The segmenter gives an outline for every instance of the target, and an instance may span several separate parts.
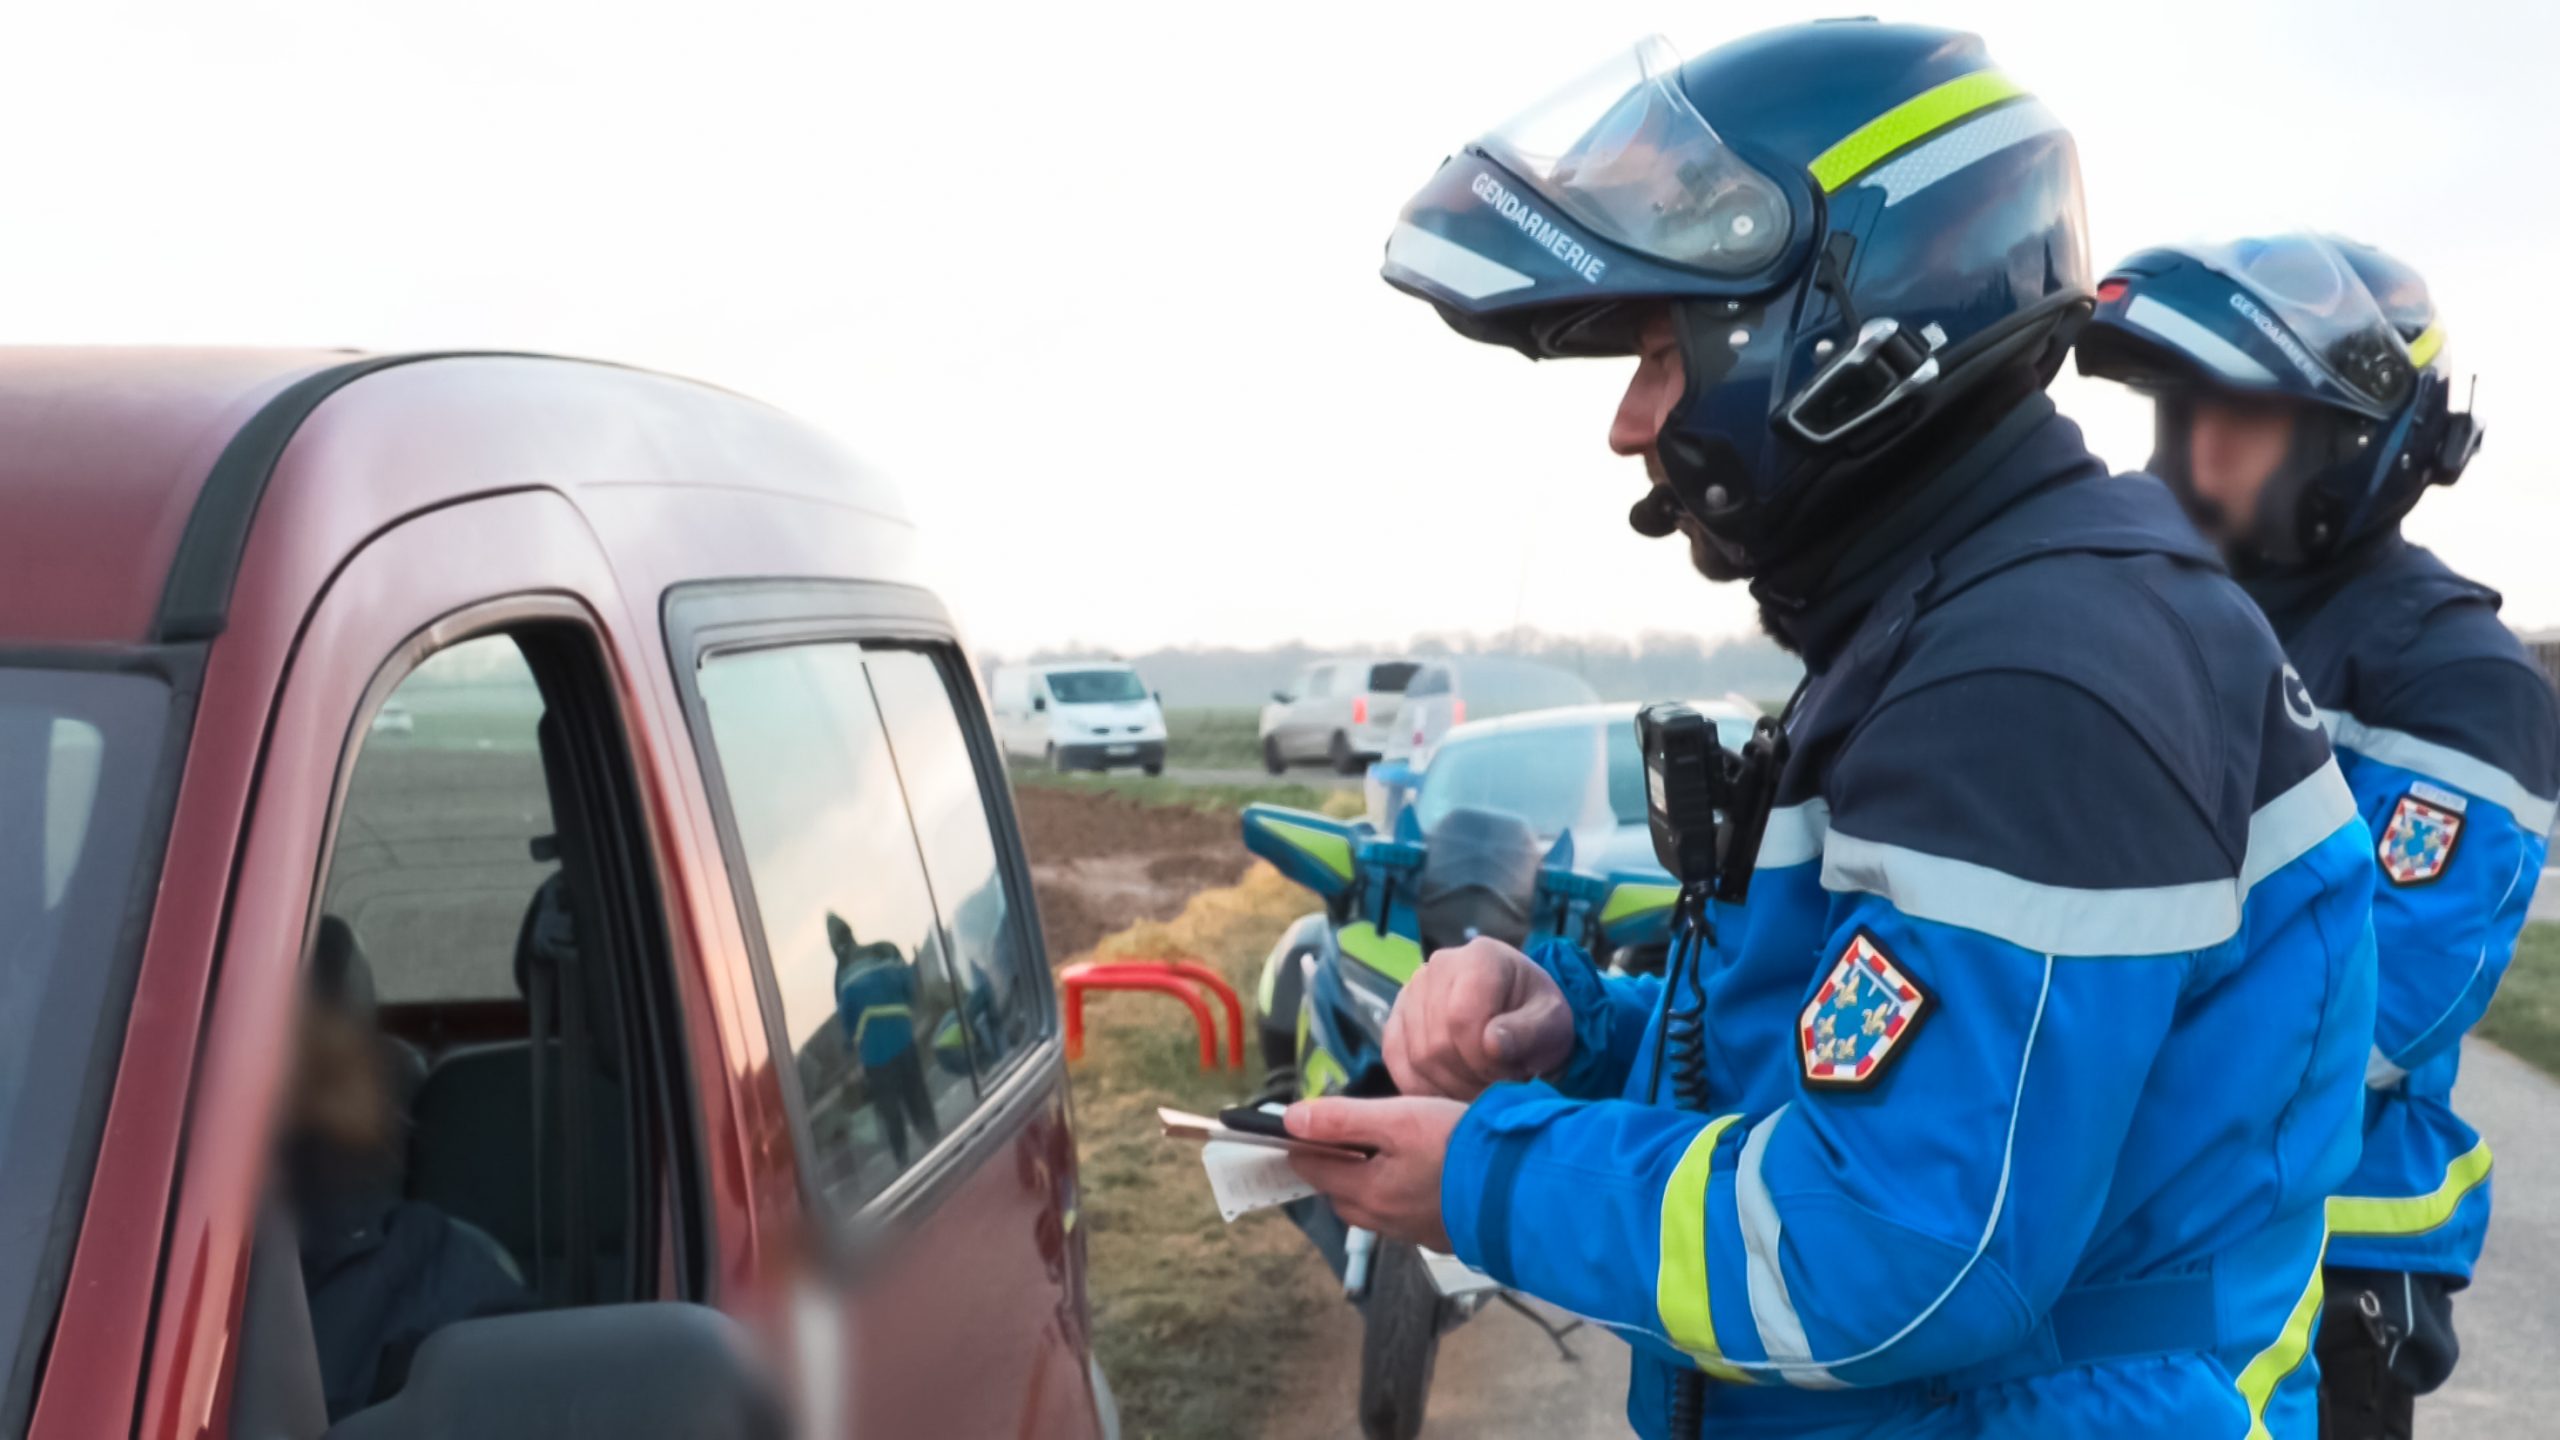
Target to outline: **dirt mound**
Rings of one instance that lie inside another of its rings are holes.
[[[1015,794],[1051,962],[1060,965],[1090,949],[1099,938],[1143,920],[1164,920],[1178,913],[1190,896],[1205,887],[1233,882],[1250,863],[1233,816],[1148,804],[1103,790],[1084,791],[1043,785],[1021,787]]]

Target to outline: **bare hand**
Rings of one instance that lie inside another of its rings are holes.
[[[1466,1107],[1448,1099],[1407,1097],[1360,1099],[1331,1097],[1291,1104],[1284,1118],[1289,1132],[1304,1139],[1370,1146],[1378,1152],[1364,1161],[1291,1152],[1290,1163],[1306,1181],[1327,1196],[1345,1221],[1390,1238],[1446,1252],[1452,1248],[1441,1213],[1441,1177],[1448,1143]]]
[[[1407,1095],[1472,1100],[1492,1083],[1536,1078],[1561,1068],[1570,1058],[1574,1041],[1572,1013],[1554,978],[1511,945],[1480,936],[1464,945],[1436,952],[1397,996],[1382,1042],[1383,1057],[1400,1091]]]

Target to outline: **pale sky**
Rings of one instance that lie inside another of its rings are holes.
[[[18,7],[0,27],[0,333],[12,341],[532,348],[640,363],[753,393],[822,425],[899,480],[926,529],[947,594],[980,645],[1328,642],[1525,623],[1575,633],[1748,629],[1748,601],[1624,528],[1641,474],[1601,444],[1622,377],[1614,362],[1539,365],[1462,341],[1375,276],[1395,213],[1446,153],[1649,31],[1692,53],[1754,29],[1855,6],[1429,3],[1256,5],[607,3],[83,3]],[[2511,622],[2560,625],[2558,441],[2540,417],[2560,391],[2550,306],[2560,112],[2548,94],[2560,23],[2545,4],[2041,4],[1894,9],[1886,17],[1968,27],[2077,134],[2100,266],[2148,243],[2302,226],[2341,231],[2395,251],[2431,279],[2458,369],[2478,369],[2487,449],[2461,486],[2424,504],[2412,532],[2508,595]],[[2111,462],[2137,466],[2149,449],[2144,406],[2068,378],[2058,393]]]

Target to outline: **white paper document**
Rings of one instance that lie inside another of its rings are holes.
[[[1214,1140],[1201,1146],[1202,1160],[1223,1218],[1230,1222],[1247,1213],[1318,1193],[1297,1174],[1285,1152],[1262,1146]]]

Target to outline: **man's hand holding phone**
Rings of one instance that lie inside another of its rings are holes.
[[[1291,1104],[1284,1117],[1288,1133],[1303,1140],[1336,1146],[1365,1147],[1375,1152],[1365,1159],[1292,1150],[1289,1161],[1300,1176],[1332,1200],[1338,1213],[1349,1223],[1390,1237],[1449,1253],[1451,1243],[1442,1220],[1440,1194],[1443,1164],[1449,1141],[1467,1107],[1455,1100],[1426,1095],[1371,1099],[1328,1097]]]

